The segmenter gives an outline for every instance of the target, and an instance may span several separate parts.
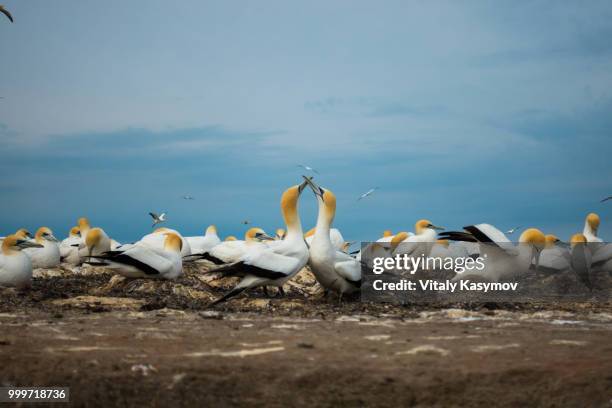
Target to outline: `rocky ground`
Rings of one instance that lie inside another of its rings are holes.
[[[307,269],[285,287],[287,297],[268,299],[258,289],[209,311],[206,306],[234,282],[204,274],[205,266],[191,266],[184,277],[175,282],[124,279],[97,269],[36,271],[32,289],[26,292],[0,288],[0,385],[5,386],[71,386],[71,401],[78,406],[150,405],[155,406],[191,405],[304,406],[543,406],[612,407],[612,306],[609,302],[551,303],[475,303],[432,305],[391,305],[325,296]]]

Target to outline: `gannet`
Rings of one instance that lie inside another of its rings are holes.
[[[13,24],[14,20],[10,12],[2,5],[0,5],[0,12],[4,14]]]
[[[570,266],[570,255],[568,249],[560,244],[562,244],[559,238],[552,234],[547,234],[545,237],[545,245],[540,255],[538,268],[547,272],[559,272],[568,269]]]
[[[76,266],[80,264],[79,250],[79,245],[81,241],[81,235],[78,226],[73,226],[69,232],[69,236],[60,243],[60,253],[61,261],[72,265]]]
[[[478,224],[464,227],[465,232],[450,231],[441,233],[439,238],[459,241],[478,242],[480,255],[484,260],[485,267],[481,270],[473,269],[463,274],[457,274],[454,280],[472,275],[481,276],[495,282],[501,279],[506,279],[527,271],[533,265],[538,268],[540,253],[545,244],[545,236],[540,230],[533,228],[526,229],[520,236],[518,247],[513,244],[502,231],[489,224]]]
[[[571,267],[579,279],[585,286],[591,290],[593,289],[591,272],[592,262],[592,255],[590,245],[589,247],[587,237],[583,234],[575,234],[570,238],[571,251],[570,249],[571,257]]]
[[[195,200],[195,198],[193,196],[189,195],[185,195],[181,197],[185,200]]]
[[[511,235],[519,229],[522,227],[518,226],[513,228],[512,228],[506,231],[506,234]]]
[[[278,228],[275,233],[275,237],[279,240],[285,239],[284,238],[286,234],[286,231],[283,229],[282,228]]]
[[[194,254],[188,258],[192,260],[197,259],[203,259],[211,262],[217,265],[222,265],[237,262],[248,250],[257,245],[263,245],[263,241],[275,240],[271,237],[262,229],[257,227],[250,228],[245,234],[244,240],[235,240],[227,241],[217,244],[209,250],[202,253]]]
[[[32,248],[41,248],[42,245],[36,243],[16,236],[17,235],[10,235],[3,240],[2,245],[2,253],[0,256],[0,286],[8,286],[22,288],[31,286],[32,272],[32,265],[29,257],[21,251],[21,249]]]
[[[315,169],[309,166],[301,164],[298,164],[297,167],[300,167],[308,171],[312,172],[316,174],[319,174],[319,172]]]
[[[162,249],[152,247],[141,242],[134,244],[129,244],[123,245],[120,249],[113,251],[109,251],[95,257],[91,264],[94,265],[104,266],[115,271],[120,274],[129,278],[150,278],[175,279],[182,274],[182,262],[181,251],[182,241],[181,237],[174,233],[170,232],[165,232],[160,234],[164,240]]]
[[[224,240],[224,242],[232,241],[236,241],[238,239],[235,237],[236,236],[231,235],[227,236]]]
[[[33,237],[31,233],[26,229],[25,228],[21,228],[14,233],[18,238],[23,239],[29,240],[33,239]],[[5,238],[7,237],[0,237],[0,244]]]
[[[330,190],[317,186],[312,180],[307,181],[318,202],[318,215],[316,229],[309,250],[310,254],[309,265],[318,282],[326,289],[333,290],[341,295],[353,293],[360,290],[361,284],[361,263],[345,253],[338,250],[332,243],[329,231],[336,213],[336,197]]]
[[[362,194],[361,194],[357,200],[358,201],[367,197],[374,193],[378,188],[379,187],[375,187],[373,188]]]
[[[158,215],[158,214],[151,212],[149,212],[149,215],[152,217],[153,221],[152,228],[156,226],[158,224],[162,223],[166,221],[166,213],[164,212]]]
[[[247,289],[259,286],[276,286],[281,290],[283,284],[294,276],[306,265],[309,255],[308,247],[304,241],[302,227],[298,211],[298,204],[299,198],[307,182],[305,181],[300,184],[290,187],[281,196],[281,210],[286,226],[287,234],[284,240],[272,240],[263,245],[256,245],[242,257],[239,261],[229,265],[223,266],[216,270],[226,276],[242,276],[241,280],[235,288],[208,306],[213,306],[241,293]]]
[[[432,224],[429,220],[421,219],[415,223],[415,234],[411,235],[405,232],[396,234],[397,235],[393,237],[391,242],[397,241],[399,235],[400,236],[406,235],[404,238],[393,252],[394,255],[401,254],[399,255],[418,256],[428,256],[436,240],[437,230],[443,230],[444,228]]]
[[[589,213],[586,218],[584,227],[583,234],[589,243],[593,242],[597,243],[601,243],[604,241],[596,235],[600,224],[600,217],[595,213]]]
[[[343,250],[345,246],[346,242],[343,237],[342,233],[336,228],[329,229],[330,239],[334,247],[338,250]],[[308,246],[310,246],[316,231],[316,226],[304,234],[304,238]]]
[[[51,230],[47,227],[42,227],[37,230],[34,239],[36,243],[42,246],[41,248],[33,248],[25,249],[24,252],[30,257],[33,268],[53,268],[59,266],[61,258],[58,241],[54,236]]]
[[[211,250],[215,246],[222,242],[221,241],[217,234],[216,226],[210,225],[206,230],[204,235],[202,236],[185,237],[190,246],[192,254],[199,254],[207,252]]]
[[[103,229],[99,227],[95,227],[90,229],[87,233],[85,240],[85,248],[81,248],[79,254],[82,258],[89,257],[110,251],[111,249],[111,240]]]
[[[176,230],[164,227],[160,227],[151,233],[143,236],[139,242],[157,249],[163,249],[165,244],[165,238],[164,233],[173,233],[181,238],[182,244],[181,254],[183,257],[191,255],[191,248],[188,241]]]

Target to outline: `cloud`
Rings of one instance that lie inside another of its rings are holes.
[[[397,116],[407,116],[416,117],[440,115],[448,113],[448,108],[440,105],[421,106],[399,101],[389,101],[378,98],[369,97],[349,98],[329,97],[327,98],[305,102],[304,106],[307,111],[317,114],[324,115],[348,116],[377,118]]]

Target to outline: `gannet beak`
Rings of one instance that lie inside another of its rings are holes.
[[[268,241],[273,241],[276,239],[264,233],[257,233],[253,236],[257,239],[261,241],[267,240]]]
[[[433,230],[438,230],[442,231],[446,229],[445,228],[440,226],[433,225],[429,228],[435,229]]]
[[[301,176],[305,179],[305,183],[307,183],[315,195],[318,196],[324,201],[323,196],[323,190],[317,185],[312,181],[312,177]]]
[[[58,242],[58,240],[55,236],[51,234],[52,235],[47,236],[47,240],[54,242]]]
[[[43,248],[43,245],[41,245],[35,242],[24,240],[19,240],[16,244],[19,248],[23,249],[28,248]]]

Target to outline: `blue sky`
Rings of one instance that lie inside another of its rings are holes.
[[[351,239],[375,239],[383,229],[412,230],[416,219],[427,218],[450,229],[486,221],[504,229],[516,226],[535,226],[564,238],[581,229],[586,212],[597,211],[602,217],[601,236],[612,237],[612,203],[600,204],[599,199],[612,194],[612,3],[607,1],[582,3],[554,1],[494,2],[319,1],[309,2],[182,1],[174,4],[158,1],[3,1],[15,18],[14,25],[0,19],[0,51],[3,55],[0,86],[0,235],[24,226],[33,229],[46,224],[62,237],[79,216],[85,215],[120,240],[134,240],[151,229],[147,211],[168,210],[169,225],[191,236],[214,222],[222,235],[243,233],[243,218],[272,231],[281,224],[278,202],[283,188],[300,181],[300,162],[317,168],[319,183],[335,192],[338,198],[336,225]],[[311,193],[301,199],[303,226],[313,226],[317,210]],[[355,198],[375,185],[381,188],[375,195],[358,203]],[[183,194],[196,196],[194,202],[180,199]]]

